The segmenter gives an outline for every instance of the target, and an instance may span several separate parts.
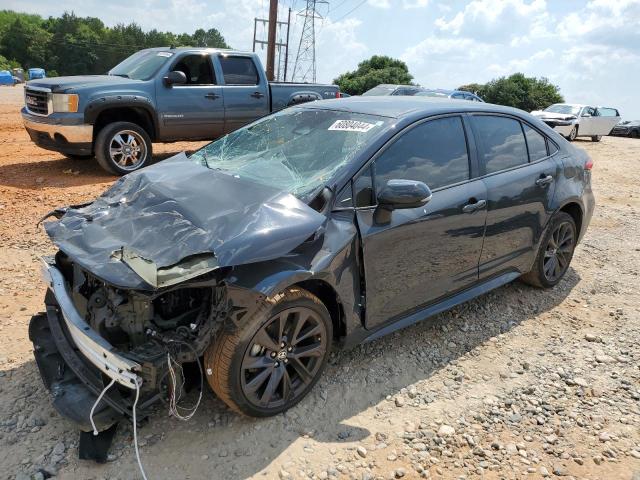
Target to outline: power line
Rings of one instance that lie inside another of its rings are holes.
[[[367,0],[362,0],[362,1],[358,3],[355,7],[342,16],[335,20],[333,21],[336,22],[340,21],[352,13],[356,10],[361,6],[367,2]]]

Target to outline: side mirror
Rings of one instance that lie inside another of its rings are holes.
[[[166,86],[179,85],[187,83],[187,78],[184,72],[180,71],[170,71],[163,79]]]
[[[431,200],[432,194],[428,186],[424,183],[419,181],[398,179],[391,179],[387,183],[379,193],[377,199],[379,207],[387,210],[417,208],[423,206]]]

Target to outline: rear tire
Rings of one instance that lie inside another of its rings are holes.
[[[327,309],[319,299],[309,292],[300,288],[289,288],[282,293],[269,300],[248,318],[242,318],[240,326],[234,326],[223,330],[205,352],[204,361],[207,380],[216,395],[232,409],[241,414],[258,417],[273,416],[290,408],[304,398],[321,376],[330,353],[333,335],[331,318]]]
[[[95,145],[95,156],[100,166],[109,173],[120,175],[124,175],[144,167],[150,163],[152,158],[152,144],[148,133],[138,125],[130,122],[115,122],[105,126],[97,135]]]
[[[591,140],[594,142],[600,142],[602,137],[602,135],[594,135],[596,136],[591,136]]]
[[[524,282],[540,288],[552,288],[561,281],[569,267],[575,248],[578,234],[575,222],[572,216],[565,212],[558,212],[551,219],[541,242],[532,270],[520,277]]]

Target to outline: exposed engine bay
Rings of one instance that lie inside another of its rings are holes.
[[[170,382],[167,353],[174,362],[183,363],[195,362],[203,353],[221,322],[216,321],[225,317],[224,287],[218,285],[220,275],[209,274],[207,278],[154,292],[119,289],[104,282],[71,262],[63,252],[56,254],[56,264],[71,287],[73,301],[76,308],[93,330],[106,340],[123,355],[141,365],[142,369],[138,374],[142,378],[141,393],[159,392],[161,396],[166,396],[171,386]]]

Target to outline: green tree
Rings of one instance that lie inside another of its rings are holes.
[[[462,90],[472,91],[482,97],[486,102],[510,106],[527,111],[543,109],[554,103],[560,103],[565,100],[560,93],[559,87],[551,83],[545,78],[527,77],[521,73],[516,73],[506,77],[502,77],[492,80],[485,85],[475,84],[463,85],[458,88]]]
[[[10,10],[0,10],[0,54],[6,64],[7,59],[26,68],[33,67],[44,67],[48,72],[55,71],[63,75],[90,74],[104,74],[121,61],[140,49],[154,47],[185,46],[200,46],[229,48],[220,32],[215,27],[208,30],[198,29],[193,34],[164,32],[153,30],[146,32],[135,23],[117,25],[113,27],[106,27],[100,19],[93,17],[79,17],[72,13],[65,12],[61,17],[51,17],[44,19],[40,16],[15,12]]]
[[[372,88],[380,84],[411,84],[413,77],[409,72],[406,63],[400,60],[385,56],[377,56],[377,55],[361,62],[356,70],[351,72],[347,72],[334,79],[333,83],[338,85],[342,91],[352,95],[359,95]]]

